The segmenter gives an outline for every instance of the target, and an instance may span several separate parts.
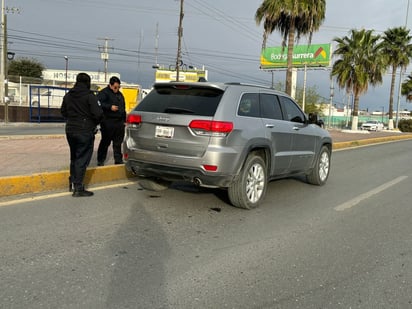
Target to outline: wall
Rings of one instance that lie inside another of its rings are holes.
[[[63,122],[64,120],[60,112],[60,108],[44,108],[32,107],[31,111],[30,108],[26,106],[19,106],[9,105],[7,109],[8,111],[8,122]],[[0,121],[3,122],[5,121],[4,117],[5,113],[5,106],[0,104]]]

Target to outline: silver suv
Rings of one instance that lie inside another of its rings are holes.
[[[142,178],[141,186],[151,189],[167,188],[167,184],[174,181],[188,181],[200,186],[227,189],[230,202],[234,206],[248,209],[255,208],[264,198],[269,181],[297,174],[306,175],[307,182],[317,185],[323,185],[327,180],[330,168],[332,141],[329,133],[318,125],[316,116],[307,117],[293,100],[285,94],[266,87],[236,83],[222,83],[200,82],[195,83],[170,82],[155,84],[153,89],[128,116],[124,146],[124,157],[127,169]]]

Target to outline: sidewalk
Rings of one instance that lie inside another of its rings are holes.
[[[29,175],[36,173],[60,171],[69,169],[69,147],[65,135],[24,135],[22,136],[17,135],[13,136],[0,136],[0,151],[2,155],[2,160],[0,160],[0,177],[22,175]],[[101,138],[100,134],[96,134],[93,156],[90,163],[89,167],[97,167],[97,162],[96,153]],[[112,149],[110,145],[105,165],[110,165],[114,164]]]

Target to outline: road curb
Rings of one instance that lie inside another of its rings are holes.
[[[18,195],[28,193],[36,193],[55,190],[68,189],[68,184],[69,170],[63,170],[65,171],[40,173],[29,175],[2,177],[0,177],[0,196],[7,196]],[[85,177],[85,182],[86,186],[113,181],[135,178],[137,177],[127,171],[124,165],[114,165],[112,166],[108,166],[88,168]]]
[[[0,177],[0,197],[24,194],[29,193],[37,193],[56,190],[68,190],[68,184],[69,170],[62,170],[64,171],[39,173],[27,175]],[[91,186],[97,184],[121,180],[134,179],[138,177],[127,171],[124,165],[110,165],[101,167],[89,167],[86,172],[85,179],[86,186]],[[357,147],[361,146],[388,142],[392,141],[412,139],[412,134],[405,135],[381,137],[333,143],[333,150]],[[55,139],[58,135],[51,137]]]

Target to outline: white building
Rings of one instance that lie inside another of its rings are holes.
[[[110,77],[115,76],[120,79],[120,73],[114,73],[112,72],[108,73],[91,71],[69,70],[59,70],[47,69],[42,71],[42,76],[45,83],[50,83],[50,82],[54,85],[63,85],[67,82],[69,84],[73,84],[76,80],[76,76],[80,73],[86,73],[90,75],[92,84],[104,84],[109,82]],[[67,77],[66,75],[67,72]]]

